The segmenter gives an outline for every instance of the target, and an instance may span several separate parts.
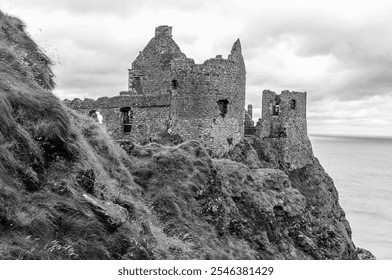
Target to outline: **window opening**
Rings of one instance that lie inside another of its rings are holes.
[[[100,124],[102,124],[103,120],[103,116],[101,115],[99,111],[95,110],[91,110],[88,114],[88,116],[92,118],[92,119],[96,121]]]
[[[173,81],[172,79],[172,84],[171,85],[172,89],[176,90],[178,87],[178,81],[174,79]]]
[[[221,100],[217,101],[219,108],[221,117],[224,118],[226,115],[228,111],[228,105],[229,101],[226,99]]]
[[[130,133],[132,129],[132,126],[133,114],[130,107],[122,107],[124,108],[120,108],[120,109],[122,116],[122,120],[123,132],[126,133]]]
[[[292,99],[290,102],[290,106],[291,110],[295,110],[296,108],[296,100]]]

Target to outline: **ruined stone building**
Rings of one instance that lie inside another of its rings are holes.
[[[313,163],[313,154],[311,144],[307,134],[306,103],[306,92],[291,92],[287,90],[283,91],[280,95],[270,90],[264,90],[262,97],[262,117],[257,127],[257,135],[263,138],[269,138],[279,142],[283,146],[284,154],[284,160],[287,164],[290,170],[299,168],[309,164]]]
[[[183,140],[197,140],[203,143],[212,154],[219,156],[238,143],[245,135],[271,139],[283,145],[285,152],[285,159],[290,169],[299,168],[313,161],[312,149],[307,135],[306,114],[306,93],[284,91],[279,95],[269,90],[263,91],[262,104],[262,116],[256,127],[252,118],[253,108],[250,104],[245,111],[245,86],[246,72],[239,39],[235,42],[227,59],[219,55],[206,61],[202,64],[196,64],[193,59],[187,58],[172,38],[172,28],[168,26],[158,26],[155,31],[155,35],[137,57],[128,71],[128,90],[114,97],[102,97],[95,100],[91,99],[67,101],[68,106],[93,117],[102,116],[102,123],[115,140],[129,140],[141,143],[166,135],[174,135]]]
[[[168,26],[158,26],[155,31],[155,35],[137,57],[129,70],[129,82],[128,91],[124,91],[114,97],[101,97],[96,100],[88,99],[83,100],[77,99],[67,102],[69,106],[83,113],[91,115],[97,112],[103,117],[102,122],[113,137],[118,140],[128,139],[140,142],[156,137],[163,133],[180,136],[183,140],[194,139],[204,143],[211,152],[216,155],[222,155],[231,146],[236,144],[242,139],[244,132],[245,82],[246,72],[239,39],[235,42],[227,59],[219,55],[206,61],[202,64],[196,64],[193,59],[187,58],[172,38],[172,28]]]

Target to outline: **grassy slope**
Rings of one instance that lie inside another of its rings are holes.
[[[186,247],[175,238],[166,237],[152,222],[153,218],[140,198],[140,188],[134,182],[126,166],[132,166],[130,158],[121,150],[95,122],[82,116],[78,116],[65,107],[49,90],[54,86],[50,65],[50,61],[24,31],[24,25],[20,20],[0,12],[0,120],[1,124],[0,129],[0,258],[5,259],[21,258],[56,259],[70,258],[95,259],[121,258],[125,255],[129,258],[152,258],[152,246],[156,258],[163,254],[168,258],[179,257],[167,248],[171,246]]]
[[[25,32],[21,21],[0,12],[0,173],[0,259],[185,259],[192,258],[205,259],[356,258],[348,224],[338,203],[336,190],[328,176],[317,163],[291,173],[279,169],[279,148],[261,140],[254,143],[242,142],[224,159],[212,159],[198,142],[190,142],[171,147],[152,143],[145,146],[126,146],[122,149],[112,141],[97,123],[66,108],[50,91],[54,85],[49,60]]]

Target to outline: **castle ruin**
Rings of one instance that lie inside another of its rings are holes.
[[[183,140],[193,139],[202,142],[212,154],[219,156],[241,140],[244,134],[245,80],[246,72],[239,39],[235,42],[226,60],[219,55],[215,58],[209,59],[202,64],[196,64],[193,59],[187,58],[172,38],[172,27],[166,26],[158,26],[155,31],[155,35],[137,57],[129,70],[129,83],[128,90],[115,97],[101,97],[96,100],[88,99],[83,100],[77,99],[68,102],[68,106],[83,113],[91,115],[98,111],[103,117],[103,123],[112,137],[118,140],[128,139],[139,143],[163,133],[180,136]]]
[[[256,127],[252,118],[253,108],[250,104],[245,111],[245,94],[246,70],[239,39],[235,42],[227,59],[219,55],[197,65],[192,58],[187,58],[172,38],[172,26],[158,26],[155,31],[155,35],[137,57],[128,71],[128,90],[114,97],[102,97],[95,100],[91,99],[66,101],[68,106],[82,113],[95,117],[99,113],[102,118],[102,123],[113,138],[120,141],[129,140],[140,143],[151,141],[164,135],[178,136],[182,140],[197,140],[203,143],[213,156],[221,156],[240,141],[245,135],[271,139],[278,142],[284,146],[285,161],[291,170],[313,162],[312,148],[307,134],[306,115],[306,93],[284,91],[279,95],[269,90],[263,91],[262,104],[262,116]]]

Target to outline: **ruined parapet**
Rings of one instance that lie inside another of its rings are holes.
[[[267,138],[281,143],[284,154],[284,159],[288,166],[289,170],[300,168],[308,164],[313,163],[314,158],[310,141],[307,134],[306,107],[306,92],[292,92],[285,90],[279,95],[274,92],[268,90],[264,90],[262,100],[262,117],[259,125],[258,132],[262,138]]]

